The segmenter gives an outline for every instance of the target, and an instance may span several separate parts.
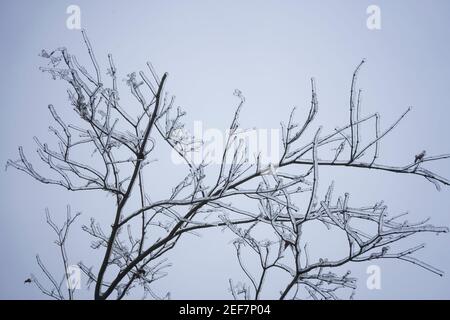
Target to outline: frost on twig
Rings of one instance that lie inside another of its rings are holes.
[[[450,180],[425,167],[431,162],[450,158],[450,154],[410,156],[411,161],[399,167],[381,162],[381,143],[411,111],[410,107],[385,129],[378,113],[365,115],[362,109],[362,90],[357,88],[357,76],[364,61],[359,64],[352,77],[348,123],[328,132],[313,127],[319,110],[318,93],[315,80],[311,79],[311,100],[305,120],[297,123],[298,114],[292,111],[286,124],[282,123],[282,156],[270,166],[264,166],[258,154],[255,165],[245,157],[247,145],[238,137],[239,117],[246,99],[240,90],[235,91],[237,109],[230,119],[229,134],[217,169],[204,160],[196,164],[190,157],[203,143],[188,133],[183,119],[186,114],[167,90],[168,73],[159,74],[149,61],[144,70],[125,73],[118,69],[111,54],[107,56],[106,69],[95,54],[87,34],[83,30],[83,38],[91,66],[84,66],[65,48],[41,52],[41,57],[47,61],[41,71],[67,84],[69,102],[74,115],[70,122],[61,116],[62,106],[47,106],[55,123],[48,128],[57,140],[55,147],[35,137],[38,158],[49,171],[45,172],[42,166],[33,166],[28,154],[20,146],[18,160],[8,160],[7,165],[24,172],[41,183],[57,185],[71,191],[101,191],[109,194],[114,206],[109,225],[100,225],[94,216],[82,229],[92,238],[92,249],[98,250],[102,257],[100,264],[89,267],[80,262],[80,268],[94,288],[94,299],[125,298],[132,292],[141,292],[144,297],[159,299],[171,298],[169,293],[156,293],[153,287],[154,282],[166,276],[171,265],[166,257],[186,235],[196,234],[204,229],[228,229],[235,237],[236,260],[244,275],[244,281],[229,281],[230,294],[237,299],[258,299],[263,298],[274,270],[284,272],[290,279],[277,297],[283,299],[337,299],[345,289],[352,298],[357,282],[348,272],[342,273],[339,268],[355,262],[383,259],[393,259],[410,263],[440,276],[443,272],[419,259],[414,255],[423,245],[402,249],[392,246],[418,233],[446,233],[449,229],[433,226],[426,221],[415,223],[402,221],[381,202],[366,206],[352,206],[349,193],[337,198],[333,197],[334,183],[323,196],[318,188],[324,167],[356,168],[423,177],[439,188],[450,185]],[[155,165],[155,145],[164,143],[184,160],[186,175],[171,187],[166,198],[154,199],[151,188],[162,188],[166,183],[146,185],[148,167]],[[323,225],[327,231],[321,239],[328,239],[334,232],[343,235],[347,240],[345,255],[337,259],[326,257],[314,259],[313,248],[305,237],[306,228],[315,223]],[[57,299],[63,299],[61,287],[38,258],[38,263],[51,285],[51,290],[32,278],[43,293]],[[59,237],[66,232],[70,223],[61,229],[48,220]],[[121,97],[128,95],[134,99],[136,105],[123,104]],[[65,255],[64,236],[59,240],[64,260]],[[363,139],[363,130],[366,126],[373,132]],[[246,201],[254,205],[255,211],[242,204]],[[119,80],[124,79],[125,90],[120,90]],[[256,256],[258,271],[250,262]],[[316,133],[311,141],[307,132]],[[73,298],[73,292],[68,291],[69,298]]]
[[[41,259],[39,255],[36,255],[36,260],[39,267],[45,277],[47,283],[49,281],[49,286],[44,285],[35,275],[31,274],[31,282],[35,284],[42,293],[57,300],[63,300],[67,299],[72,300],[74,299],[75,287],[70,285],[71,277],[69,273],[69,260],[66,247],[70,229],[75,220],[79,217],[80,213],[75,214],[72,218],[70,206],[67,206],[66,221],[59,227],[52,219],[49,210],[46,208],[46,221],[47,223],[57,236],[55,243],[58,247],[63,267],[63,275],[61,280],[57,281],[50,271],[47,268]]]

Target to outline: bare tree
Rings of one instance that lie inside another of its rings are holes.
[[[362,207],[351,206],[349,193],[333,200],[333,182],[324,196],[317,191],[322,167],[342,167],[384,171],[394,174],[408,174],[425,178],[438,188],[450,185],[450,181],[425,168],[426,163],[449,158],[450,154],[431,156],[411,156],[411,162],[400,167],[379,163],[380,143],[412,109],[408,108],[393,124],[382,131],[379,114],[361,115],[361,90],[357,90],[357,75],[364,61],[359,64],[352,77],[349,106],[349,122],[327,134],[316,128],[312,141],[306,138],[319,108],[314,78],[311,82],[312,95],[309,113],[304,123],[297,125],[293,109],[287,123],[282,125],[282,155],[276,164],[265,165],[257,154],[254,164],[245,155],[245,145],[239,138],[239,113],[246,99],[237,89],[238,106],[230,125],[220,167],[212,174],[206,158],[197,164],[191,156],[202,142],[187,134],[182,119],[185,114],[180,108],[174,108],[174,99],[165,90],[168,74],[158,75],[151,63],[147,63],[149,76],[143,72],[127,74],[126,83],[140,110],[134,113],[131,107],[122,107],[118,87],[118,74],[112,55],[108,55],[107,82],[84,30],[83,37],[92,65],[92,73],[64,48],[40,54],[49,64],[41,70],[69,84],[68,95],[80,125],[67,124],[50,104],[49,110],[57,125],[49,128],[58,138],[57,148],[52,148],[35,137],[38,155],[57,177],[52,179],[35,169],[19,146],[19,159],[6,164],[28,174],[42,183],[58,185],[70,191],[101,190],[111,195],[116,209],[111,216],[111,229],[105,232],[94,218],[82,229],[94,238],[92,247],[101,251],[103,258],[99,266],[88,267],[82,263],[78,265],[95,286],[95,299],[108,299],[115,293],[117,299],[123,299],[134,287],[143,289],[145,295],[156,299],[169,298],[169,294],[160,296],[152,290],[152,284],[165,275],[170,264],[165,256],[187,234],[209,228],[228,229],[236,236],[234,243],[238,262],[248,280],[244,283],[230,281],[230,292],[235,299],[259,299],[272,270],[284,271],[290,279],[280,294],[279,299],[296,299],[304,297],[318,299],[336,299],[339,289],[356,289],[356,280],[347,273],[338,275],[339,267],[355,262],[383,259],[394,259],[409,262],[441,276],[443,272],[413,256],[424,244],[397,250],[389,246],[418,233],[445,233],[449,229],[428,224],[428,219],[417,223],[401,221],[402,215],[391,215],[383,201]],[[144,188],[146,175],[157,141],[165,143],[184,160],[187,172],[185,178],[176,185],[166,199],[154,200]],[[330,234],[339,232],[347,238],[347,254],[336,260],[323,257],[316,261],[310,257],[307,241],[302,235],[306,227],[314,223],[324,224]],[[33,281],[43,293],[57,299],[65,298],[60,286],[38,258],[39,265],[53,286],[49,291],[33,276]],[[48,222],[57,235],[64,264],[67,268],[67,256],[64,245],[68,230],[74,219],[69,216],[62,228],[57,227],[48,216]],[[374,130],[366,143],[361,139],[362,127],[366,123]],[[252,202],[258,210],[246,210],[235,200]],[[253,254],[261,270],[246,266]],[[88,151],[93,156],[86,161],[78,159]],[[73,298],[73,293],[69,290],[67,298]]]

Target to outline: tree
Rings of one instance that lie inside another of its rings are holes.
[[[284,271],[290,279],[279,296],[280,300],[304,297],[319,299],[336,299],[340,291],[356,289],[356,281],[349,273],[338,274],[339,267],[355,262],[383,259],[394,259],[409,262],[441,276],[443,272],[414,257],[414,253],[423,248],[424,244],[399,250],[389,247],[419,233],[446,233],[449,229],[428,224],[427,220],[415,223],[400,220],[403,215],[391,215],[383,201],[362,207],[351,206],[349,193],[333,199],[334,182],[323,196],[318,191],[321,167],[342,167],[384,171],[394,174],[408,174],[425,178],[438,188],[450,185],[450,181],[425,168],[426,163],[449,158],[449,154],[435,156],[411,155],[411,163],[399,167],[378,163],[381,142],[412,109],[408,108],[393,124],[382,130],[378,113],[365,116],[361,115],[361,90],[357,90],[357,75],[364,61],[358,65],[352,77],[349,105],[349,122],[329,133],[322,133],[321,128],[316,129],[313,139],[302,143],[318,112],[319,107],[314,79],[311,80],[311,106],[305,122],[298,125],[293,109],[287,123],[281,125],[282,139],[282,156],[274,163],[265,165],[258,154],[253,164],[245,153],[245,144],[239,136],[239,113],[246,100],[239,90],[234,91],[239,102],[230,126],[218,172],[211,172],[206,154],[200,163],[192,161],[192,153],[198,149],[202,142],[187,134],[182,119],[186,112],[174,107],[174,97],[170,97],[165,90],[168,74],[158,75],[151,63],[147,63],[150,77],[143,72],[127,74],[126,84],[139,106],[139,112],[131,116],[131,107],[122,107],[118,87],[118,73],[111,54],[108,55],[109,66],[107,73],[111,87],[107,86],[87,35],[82,33],[94,72],[90,73],[65,47],[41,54],[49,63],[42,70],[56,79],[66,81],[69,87],[68,95],[80,125],[67,124],[50,104],[48,108],[58,127],[49,127],[58,139],[58,148],[53,149],[35,137],[39,157],[58,178],[51,178],[36,171],[19,146],[19,159],[6,164],[22,171],[42,183],[58,185],[70,191],[85,191],[100,190],[110,195],[116,209],[111,215],[111,229],[105,232],[93,217],[82,229],[93,238],[93,247],[104,255],[100,266],[88,267],[80,261],[79,266],[95,286],[94,299],[123,298],[134,288],[140,287],[153,298],[162,298],[150,289],[152,284],[165,275],[169,265],[166,256],[187,234],[205,229],[227,229],[235,235],[234,245],[238,262],[248,283],[229,283],[232,296],[236,299],[259,299],[272,270]],[[156,143],[165,143],[184,160],[187,172],[185,178],[176,185],[167,199],[153,200],[145,190],[146,169],[151,165]],[[322,223],[328,230],[322,237],[338,232],[347,238],[347,255],[335,260],[324,257],[314,262],[310,257],[307,240],[303,236],[304,230],[312,223]],[[58,283],[37,256],[38,263],[50,283],[51,289],[47,289],[33,275],[32,280],[44,293],[56,299],[73,298],[74,292],[70,290],[65,294],[61,291],[62,282]],[[67,266],[66,240],[69,228],[78,215],[72,218],[69,213],[63,227],[58,227],[47,212],[47,222],[56,232],[65,270]],[[366,123],[373,127],[373,136],[365,144],[361,138],[362,128]],[[251,202],[257,210],[246,210],[234,201],[239,198]],[[246,259],[256,256],[260,270],[246,267]],[[76,158],[89,152],[93,156],[87,162]],[[66,270],[63,278],[69,278]]]

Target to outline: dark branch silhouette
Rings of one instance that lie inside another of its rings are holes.
[[[293,110],[287,123],[282,125],[282,155],[276,163],[266,165],[256,154],[256,163],[251,163],[245,155],[245,144],[239,137],[239,113],[245,102],[244,95],[237,89],[238,106],[231,123],[220,166],[216,174],[206,173],[208,163],[206,156],[199,164],[192,160],[192,155],[202,143],[186,133],[182,119],[186,112],[174,107],[175,100],[165,89],[169,74],[157,74],[151,63],[147,63],[147,72],[129,73],[125,82],[139,107],[139,112],[122,104],[118,87],[118,72],[110,53],[106,79],[84,30],[83,37],[92,65],[93,72],[80,65],[76,57],[63,48],[40,54],[49,63],[41,70],[67,83],[69,100],[77,117],[69,124],[61,118],[53,104],[48,107],[56,125],[49,128],[59,141],[55,149],[35,137],[39,157],[54,175],[37,171],[19,146],[19,160],[10,160],[7,165],[23,171],[42,183],[57,185],[71,191],[99,190],[111,195],[116,209],[110,213],[111,229],[105,231],[95,218],[81,228],[93,238],[92,247],[103,254],[101,265],[89,267],[79,262],[81,270],[95,286],[94,299],[124,298],[135,288],[143,288],[145,295],[155,299],[170,298],[169,294],[157,294],[152,288],[153,283],[165,276],[170,265],[166,256],[185,235],[206,229],[227,229],[234,235],[237,261],[247,279],[247,283],[230,281],[230,292],[235,299],[259,299],[273,270],[285,272],[290,278],[279,295],[279,299],[295,299],[304,297],[316,299],[336,299],[340,289],[356,289],[356,279],[350,277],[350,272],[339,275],[335,268],[355,262],[383,259],[394,259],[411,263],[438,275],[443,272],[415,257],[414,253],[423,248],[423,244],[398,250],[390,246],[419,233],[448,233],[448,228],[432,226],[427,220],[415,223],[401,220],[403,214],[393,215],[382,201],[362,207],[352,207],[349,194],[333,197],[334,182],[324,196],[318,193],[322,167],[341,167],[385,171],[394,174],[407,174],[425,178],[438,188],[450,185],[450,181],[425,167],[427,163],[449,158],[450,154],[426,156],[425,152],[411,156],[411,162],[400,166],[379,163],[380,143],[412,109],[407,109],[394,123],[382,130],[380,114],[363,115],[361,103],[362,91],[357,89],[357,75],[364,62],[360,63],[354,72],[351,84],[348,123],[328,133],[311,128],[319,109],[315,81],[311,80],[311,102],[305,123],[298,124]],[[186,177],[175,186],[168,198],[154,200],[146,188],[146,168],[151,165],[157,141],[166,144],[185,161]],[[310,245],[303,235],[305,228],[315,223],[322,224],[328,230],[323,235],[339,233],[347,238],[347,254],[336,260],[324,257],[314,261],[310,254]],[[60,285],[37,256],[38,264],[50,283],[52,289],[47,289],[33,275],[31,280],[45,294],[56,299],[73,298],[73,289],[64,294]],[[62,228],[56,226],[48,215],[47,222],[56,233],[65,269],[67,269],[66,237],[70,226],[75,219],[69,216]],[[368,123],[373,130],[372,138],[362,139],[362,127]],[[248,211],[238,204],[244,200],[255,204],[258,210]],[[259,263],[260,271],[246,265],[253,256]],[[305,132],[315,132],[313,140],[307,140]],[[92,154],[90,160],[82,157],[87,154]]]

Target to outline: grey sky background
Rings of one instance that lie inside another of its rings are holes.
[[[363,114],[380,112],[384,129],[410,105],[414,109],[394,132],[384,140],[380,162],[396,165],[406,164],[424,148],[430,155],[450,152],[449,138],[450,30],[450,2],[444,0],[366,1],[107,1],[10,1],[0,0],[0,90],[2,114],[0,128],[1,162],[17,157],[17,145],[22,145],[29,155],[35,155],[32,137],[51,138],[47,128],[51,121],[47,106],[50,102],[70,120],[72,116],[63,82],[52,80],[37,69],[44,63],[38,54],[42,49],[50,50],[63,46],[88,62],[80,31],[66,29],[67,5],[80,5],[82,27],[86,28],[100,64],[106,72],[107,54],[112,52],[121,80],[129,72],[142,70],[150,59],[158,71],[170,73],[167,89],[177,96],[177,102],[188,112],[187,123],[201,119],[204,127],[224,129],[230,122],[237,102],[232,93],[238,87],[247,99],[239,121],[243,127],[278,128],[280,121],[286,121],[293,106],[298,106],[299,122],[309,110],[311,75],[316,79],[320,108],[315,125],[323,124],[325,132],[347,123],[351,74],[362,58],[368,59],[359,76],[359,86],[364,89]],[[39,275],[34,254],[39,253],[52,271],[62,272],[51,232],[45,224],[44,208],[48,207],[57,220],[62,221],[66,204],[83,214],[71,237],[70,258],[73,263],[83,260],[87,265],[100,261],[100,254],[89,247],[90,241],[78,228],[92,216],[104,223],[106,231],[112,213],[106,197],[99,193],[74,194],[52,186],[42,185],[22,173],[9,169],[0,173],[0,299],[37,299],[43,297],[35,288],[22,284],[31,272]],[[433,185],[418,177],[348,169],[323,169],[320,190],[325,190],[331,180],[336,180],[336,194],[350,193],[355,205],[371,204],[383,199],[393,213],[408,210],[415,219],[430,217],[435,225],[450,226],[450,188],[438,192]],[[233,249],[225,233],[205,232],[202,238],[188,237],[171,255],[172,266],[169,276],[155,285],[155,292],[171,291],[173,298],[231,298],[227,289],[228,278],[243,279],[233,255]],[[419,256],[447,273],[441,278],[408,264],[394,261],[377,262],[382,271],[382,290],[368,290],[365,285],[367,264],[352,264],[351,270],[360,280],[355,299],[399,298],[450,299],[450,235],[416,237],[417,243],[426,242],[428,246]],[[166,194],[183,170],[173,166],[167,154],[162,154],[148,191],[157,198]],[[372,3],[381,7],[382,29],[374,31],[366,28],[366,8]],[[431,166],[443,176],[450,177],[450,162],[444,161]],[[92,297],[84,287],[78,294],[82,299]],[[323,237],[323,247],[332,247],[337,244]]]

